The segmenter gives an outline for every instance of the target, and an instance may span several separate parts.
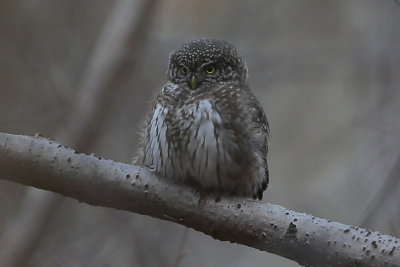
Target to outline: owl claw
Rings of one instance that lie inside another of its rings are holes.
[[[259,189],[257,193],[257,196],[259,200],[262,200],[263,194],[263,190],[261,189]]]
[[[208,198],[209,192],[200,192],[200,197],[198,201],[198,204],[197,205],[199,209],[205,208],[204,207],[206,203]]]

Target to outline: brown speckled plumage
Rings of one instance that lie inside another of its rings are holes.
[[[269,179],[267,160],[267,151],[268,123],[262,107],[247,85],[247,68],[243,59],[234,47],[227,42],[213,39],[198,39],[183,45],[171,54],[167,73],[168,81],[156,98],[153,109],[147,121],[144,133],[144,144],[142,154],[142,164],[149,166],[157,173],[168,178],[195,183],[206,189],[215,189],[239,195],[261,199],[264,191],[267,187]]]

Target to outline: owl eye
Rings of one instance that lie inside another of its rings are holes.
[[[187,73],[187,68],[183,66],[182,67],[181,65],[180,70],[183,75],[186,75]]]
[[[215,67],[211,65],[209,67],[208,65],[205,69],[206,73],[209,74],[213,74],[215,71]]]

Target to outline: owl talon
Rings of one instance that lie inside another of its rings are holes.
[[[209,194],[209,192],[206,192],[202,191],[204,192],[200,192],[200,197],[198,201],[198,204],[197,205],[199,209],[205,208],[204,207],[207,201]]]

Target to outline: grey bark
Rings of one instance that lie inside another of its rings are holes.
[[[268,204],[244,198],[217,193],[204,194],[189,186],[182,184],[174,184],[165,179],[160,179],[145,167],[120,163],[82,154],[44,138],[22,136],[0,133],[0,178],[55,192],[92,205],[108,207],[130,211],[185,225],[220,240],[234,242],[279,255],[295,261],[304,266],[400,266],[400,239],[374,231],[327,220],[310,215],[289,210],[278,205]]]

